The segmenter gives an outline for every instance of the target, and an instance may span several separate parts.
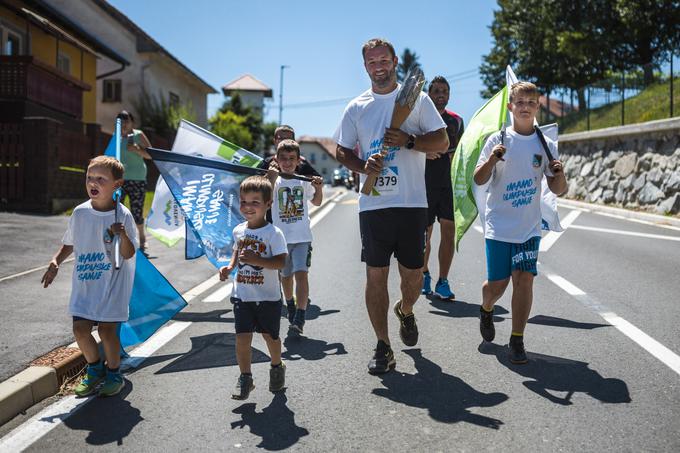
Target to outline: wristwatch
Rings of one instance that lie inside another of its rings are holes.
[[[414,134],[409,134],[407,143],[406,144],[406,148],[409,149],[413,149],[415,145],[415,141],[416,137]]]

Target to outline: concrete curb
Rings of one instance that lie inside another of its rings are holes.
[[[58,393],[60,387],[66,379],[74,377],[87,363],[82,353],[80,350],[58,363],[51,366],[31,366],[0,384],[0,426],[35,404]],[[321,205],[310,210],[310,217],[312,217],[329,203],[343,194],[344,190],[336,190],[332,195],[325,197]],[[69,347],[77,347],[73,342]],[[95,331],[95,338],[100,341]]]
[[[680,218],[665,216],[615,207],[589,203],[569,199],[559,198],[557,201],[559,205],[569,207],[582,209],[610,214],[630,219],[640,220],[664,226],[680,227]]]

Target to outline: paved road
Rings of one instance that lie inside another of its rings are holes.
[[[238,374],[234,354],[233,318],[230,304],[202,302],[217,286],[193,301],[167,329],[181,331],[127,376],[128,384],[122,398],[92,399],[60,424],[52,423],[73,405],[69,398],[49,401],[0,428],[0,437],[18,426],[30,452],[101,447],[97,450],[220,450],[383,451],[398,450],[473,451],[485,450],[580,451],[678,451],[680,447],[680,373],[671,368],[680,348],[676,325],[680,280],[674,275],[680,266],[680,231],[580,212],[572,225],[541,257],[541,275],[535,282],[535,302],[526,339],[531,362],[523,367],[509,364],[505,347],[510,331],[509,294],[501,300],[496,316],[497,342],[483,346],[478,332],[479,293],[485,267],[482,236],[474,229],[466,235],[451,274],[459,301],[450,304],[422,297],[415,309],[422,336],[416,348],[405,348],[398,338],[397,325],[392,318],[390,328],[397,360],[397,370],[381,377],[368,376],[365,369],[375,343],[363,303],[364,269],[359,263],[360,248],[355,194],[350,193],[314,226],[315,250],[310,280],[313,305],[303,339],[285,341],[289,389],[275,396],[267,391],[267,359],[263,342],[255,341],[254,374],[257,387],[245,403],[228,399]],[[398,278],[390,275],[390,293],[397,298]],[[28,420],[44,407],[39,424]],[[562,218],[577,216],[563,209]],[[45,425],[53,429],[40,437]]]

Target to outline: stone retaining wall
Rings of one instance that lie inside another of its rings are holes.
[[[634,125],[603,129],[595,131],[561,135],[559,139],[559,152],[564,164],[569,187],[566,197],[594,203],[607,204],[673,215],[680,213],[680,117]]]

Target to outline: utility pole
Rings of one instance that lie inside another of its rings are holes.
[[[279,127],[282,123],[283,100],[283,79],[284,69],[290,67],[286,65],[281,65],[280,68],[280,82],[279,103],[279,119],[278,121]]]

